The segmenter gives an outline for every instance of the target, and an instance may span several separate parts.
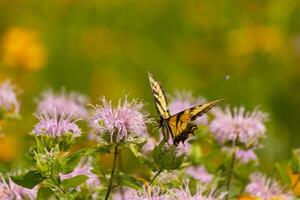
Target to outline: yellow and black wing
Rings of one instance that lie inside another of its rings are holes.
[[[170,114],[168,109],[167,104],[166,98],[163,90],[160,84],[154,79],[152,74],[149,72],[148,71],[148,76],[150,84],[154,98],[155,101],[155,105],[161,118],[166,119],[170,117]]]
[[[190,122],[193,121],[199,117],[206,113],[210,110],[218,103],[223,100],[221,99],[222,100],[217,100],[206,103],[192,107],[176,114],[168,118],[168,123],[167,123],[169,131],[173,139],[174,144],[176,145],[180,142],[184,142],[187,138],[189,134],[193,134],[194,130],[198,127]]]

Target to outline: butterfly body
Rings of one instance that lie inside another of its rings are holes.
[[[173,115],[170,115],[167,105],[167,101],[163,90],[160,84],[153,78],[152,74],[148,73],[148,77],[153,94],[155,102],[156,107],[160,117],[159,122],[159,126],[162,130],[163,135],[166,142],[168,142],[171,135],[174,145],[177,146],[180,142],[184,143],[191,133],[192,135],[197,128],[197,125],[193,124],[193,121],[207,112],[222,100],[217,100],[207,103],[195,106],[180,112]]]

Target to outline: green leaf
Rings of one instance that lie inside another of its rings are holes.
[[[138,160],[140,164],[149,168],[152,170],[157,170],[153,162],[147,159],[144,155],[140,153],[141,151],[139,145],[135,144],[131,144],[130,143],[129,148],[133,154]]]
[[[86,151],[85,155],[89,155],[93,153],[103,153],[101,154],[109,153],[111,148],[110,146],[98,146],[94,148],[91,148],[87,151]]]
[[[152,156],[155,163],[158,167],[159,170],[173,170],[179,168],[183,162],[184,156],[185,155],[180,155],[179,157],[176,153],[176,147],[174,146],[167,148],[164,147],[164,141],[162,141],[159,145],[154,148]]]
[[[81,156],[82,152],[77,152],[73,154],[72,154],[66,158],[61,167],[63,169],[61,169],[63,174],[66,174],[71,173],[78,164],[81,158]]]
[[[291,180],[289,174],[288,175],[287,165],[283,163],[277,163],[276,162],[275,167],[282,181],[285,185],[291,185]]]
[[[41,182],[45,179],[37,170],[32,170],[23,175],[15,176],[11,176],[11,179],[17,184],[23,187],[31,189]]]
[[[67,179],[63,180],[61,183],[62,185],[65,189],[74,188],[81,184],[85,182],[89,177],[84,175],[80,175]]]
[[[292,168],[293,173],[299,173],[300,171],[300,155],[298,150],[296,149],[295,148],[292,152],[292,158],[290,162],[291,170]]]
[[[86,148],[74,153],[70,155],[64,160],[62,165],[61,168],[63,174],[67,174],[73,171],[74,169],[78,164],[82,156],[88,156],[95,153],[109,153],[109,148],[104,146],[98,146],[96,147]]]
[[[120,186],[125,186],[130,187],[135,189],[139,189],[141,188],[143,184],[135,178],[129,175],[125,174],[124,173],[119,171],[116,175],[115,179],[117,182],[119,187]]]
[[[54,195],[54,193],[50,188],[42,187],[40,188],[39,188],[37,196],[37,200],[41,200],[48,199],[52,196]]]

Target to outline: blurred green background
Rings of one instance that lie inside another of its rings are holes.
[[[50,88],[59,89],[63,87],[81,92],[89,96],[93,104],[100,95],[104,95],[111,99],[116,100],[128,92],[133,97],[143,99],[148,103],[146,107],[152,115],[156,116],[147,77],[147,70],[151,71],[157,79],[163,83],[165,90],[171,93],[177,90],[187,90],[210,99],[227,97],[226,104],[237,106],[243,105],[250,109],[257,107],[270,114],[270,120],[267,124],[267,136],[263,149],[259,151],[262,167],[268,171],[276,161],[289,158],[291,148],[299,147],[300,119],[300,1],[290,0],[255,0],[249,1],[227,0],[216,0],[212,1],[196,0],[74,0],[0,0],[0,81],[10,77],[21,89],[22,115],[22,122],[12,122],[4,127],[5,137],[0,143],[0,160],[7,162],[14,160],[24,159],[24,153],[33,141],[28,134],[36,121],[32,114],[36,104],[34,100],[45,89]]]

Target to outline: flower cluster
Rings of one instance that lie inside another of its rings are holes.
[[[254,173],[250,175],[250,180],[251,182],[246,186],[245,191],[248,194],[257,198],[260,198],[266,200],[280,199],[283,200],[291,200],[293,199],[292,195],[286,192],[285,191],[279,184],[276,180],[270,179],[268,178],[264,175],[260,173]]]
[[[187,181],[185,181],[184,187],[183,187],[179,189],[172,189],[170,193],[171,195],[171,199],[174,200],[183,200],[181,199],[188,200],[221,200],[225,197],[225,193],[218,194],[215,194],[215,190],[208,191],[204,186],[198,186],[197,190],[196,191],[193,195],[189,187],[189,182]]]
[[[167,194],[163,193],[161,189],[159,187],[155,187],[149,186],[144,185],[142,191],[132,191],[132,193],[128,195],[128,199],[133,200],[168,200],[169,198],[169,196]]]
[[[260,139],[265,137],[265,133],[266,129],[264,123],[268,119],[268,115],[256,109],[252,112],[247,112],[244,107],[234,108],[232,112],[229,107],[226,107],[225,110],[220,109],[216,109],[214,113],[215,117],[213,121],[211,122],[210,127],[211,132],[213,133],[219,143],[223,145],[223,151],[231,155],[234,153],[237,159],[242,163],[246,164],[251,161],[257,161],[257,157],[254,151],[259,145]],[[227,143],[231,144],[230,146],[226,145]]]
[[[39,121],[35,126],[32,132],[32,134],[39,136],[39,135],[46,136],[55,137],[59,137],[67,134],[71,134],[75,137],[79,137],[81,135],[81,131],[78,125],[75,122],[77,121],[72,121],[70,115],[67,115],[63,114],[59,116],[55,115],[56,116],[52,117],[47,114],[40,114],[35,116],[39,119]]]
[[[155,131],[148,133],[148,126],[152,120],[143,111],[144,105],[141,101],[124,99],[119,101],[115,107],[106,97],[101,97],[101,104],[95,106],[92,114],[86,110],[87,98],[76,93],[45,91],[38,102],[36,116],[38,120],[31,133],[36,138],[36,145],[30,148],[27,157],[35,164],[26,174],[5,179],[0,176],[0,199],[13,200],[44,198],[43,194],[51,199],[77,199],[150,200],[219,200],[237,198],[241,200],[245,199],[274,200],[292,200],[297,193],[296,189],[300,180],[300,158],[299,150],[295,150],[291,162],[286,166],[277,165],[281,176],[292,177],[290,182],[282,179],[281,182],[267,177],[261,173],[251,173],[259,164],[259,159],[255,152],[261,145],[262,139],[266,137],[266,130],[265,123],[268,119],[268,115],[256,109],[251,112],[247,111],[242,107],[231,109],[227,106],[224,110],[220,108],[214,109],[212,119],[205,115],[193,122],[197,125],[201,125],[204,131],[195,134],[205,134],[205,137],[189,137],[185,143],[174,145],[172,139],[165,141],[162,135],[154,136]],[[7,81],[0,86],[0,105],[1,111],[19,113],[19,104],[17,100],[14,87]],[[193,98],[191,93],[176,93],[169,105],[170,113],[174,114],[204,102],[203,98]],[[99,143],[77,150],[70,147],[77,141],[84,141],[84,133],[86,128],[95,135]],[[128,162],[138,162],[142,167],[130,174],[123,172],[123,167],[122,156],[130,151],[135,158]],[[107,169],[100,164],[108,157],[103,154],[112,155],[112,169]],[[81,128],[77,121],[81,119],[87,120],[90,126]]]
[[[259,139],[265,137],[265,133],[266,129],[264,123],[268,118],[267,114],[257,110],[255,110],[252,112],[246,112],[245,108],[242,107],[238,108],[234,108],[232,112],[228,106],[225,110],[218,109],[214,111],[215,119],[210,123],[210,128],[212,132],[220,143],[223,144],[229,141],[233,142],[237,140],[237,141],[242,143],[247,146],[256,145],[259,143]]]
[[[136,101],[137,100],[128,101],[126,97],[124,101],[119,101],[117,107],[113,109],[111,102],[107,101],[104,96],[101,100],[102,104],[96,106],[93,116],[91,117],[90,124],[93,130],[99,138],[103,139],[105,136],[109,135],[110,139],[110,142],[118,143],[122,140],[126,141],[131,139],[136,136],[145,136],[147,133],[146,123],[150,122],[146,115],[142,113],[143,104]]]
[[[209,173],[205,167],[201,165],[202,166],[191,166],[186,169],[186,173],[195,179],[198,180],[203,183],[210,183],[212,181],[213,177],[213,175]]]

